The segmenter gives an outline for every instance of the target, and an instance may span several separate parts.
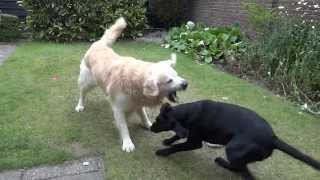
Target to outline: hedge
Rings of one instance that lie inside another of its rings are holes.
[[[0,14],[0,41],[11,41],[16,39],[19,38],[21,33],[19,28],[20,24],[18,17],[13,15],[5,14]]]
[[[118,17],[122,16],[127,19],[128,26],[124,34],[125,38],[134,38],[138,36],[141,36],[146,25],[146,19],[145,14],[146,10],[145,5],[145,0],[57,0],[53,1],[47,0],[23,0],[23,6],[28,10],[27,25],[32,32],[34,38],[38,39],[54,41],[69,41],[86,40],[93,41],[100,38],[105,28],[111,25]]]

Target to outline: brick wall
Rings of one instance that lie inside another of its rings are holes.
[[[247,15],[246,11],[242,7],[242,0],[227,0],[229,1],[223,0],[190,0],[190,20],[198,22],[203,22],[208,25],[215,26],[221,26],[233,24],[238,22],[241,26],[245,26],[247,23]],[[271,7],[272,0],[259,0],[258,2],[266,5]]]
[[[189,3],[190,16],[189,19],[196,22],[202,22],[208,25],[215,26],[221,26],[234,24],[239,23],[242,28],[245,29],[247,28],[247,12],[242,8],[242,4],[246,0],[190,0]],[[277,7],[282,5],[294,11],[292,4],[300,0],[256,0],[256,2],[264,5],[269,8],[273,7]],[[311,15],[308,16],[319,17],[320,9],[319,13],[311,12],[307,12]],[[314,1],[320,1],[316,0]]]

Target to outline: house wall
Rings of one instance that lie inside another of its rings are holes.
[[[208,25],[215,26],[220,26],[229,25],[233,24],[238,23],[243,27],[245,27],[247,23],[247,14],[246,10],[244,10],[242,6],[243,0],[227,0],[229,1],[223,0],[190,0],[190,20],[197,22],[203,22]],[[257,0],[258,3],[261,3],[270,8],[272,4],[272,0]]]

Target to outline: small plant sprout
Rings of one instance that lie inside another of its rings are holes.
[[[203,40],[202,39],[199,43],[199,45],[205,45]]]
[[[191,30],[195,27],[195,23],[191,21],[188,21],[186,24],[186,28],[190,30]]]

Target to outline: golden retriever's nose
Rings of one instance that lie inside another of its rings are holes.
[[[185,90],[188,86],[188,82],[184,80],[181,85],[182,89],[184,89]]]

